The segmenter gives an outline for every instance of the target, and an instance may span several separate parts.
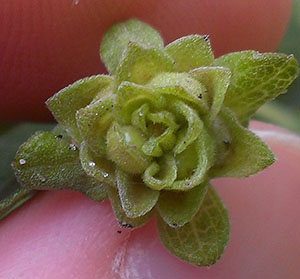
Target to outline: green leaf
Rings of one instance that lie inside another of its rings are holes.
[[[77,111],[76,116],[77,124],[82,140],[86,142],[94,153],[95,153],[99,156],[106,156],[106,133],[114,119],[113,112],[112,112],[114,104],[114,96],[110,95],[100,99],[93,103]]]
[[[209,66],[213,64],[214,60],[214,56],[207,36],[193,35],[188,35],[190,36],[183,37],[176,40],[169,44],[165,47],[165,51],[172,57],[175,62],[175,72],[187,72],[193,69],[204,66]]]
[[[128,125],[132,124],[132,116],[134,112],[145,104],[151,108],[155,110],[162,110],[166,104],[166,100],[162,94],[157,94],[150,88],[145,86],[137,85],[133,83],[124,81],[126,82],[122,82],[118,89],[116,100],[116,103],[114,109],[114,115],[117,120],[120,124]]]
[[[153,161],[151,165],[146,169],[143,175],[143,179],[147,186],[155,190],[160,190],[167,187],[171,187],[173,184],[177,176],[177,169],[175,157],[171,154],[167,153],[156,161]]]
[[[142,226],[150,220],[153,215],[153,210],[142,216],[135,218],[131,218],[126,215],[122,207],[118,193],[118,191],[116,187],[111,185],[108,185],[107,189],[109,198],[113,209],[114,214],[120,225],[120,226],[128,228],[134,228]]]
[[[223,103],[227,89],[230,83],[231,74],[229,68],[219,67],[202,67],[193,70],[190,74],[193,78],[197,79],[199,82],[205,86],[208,93],[208,98],[209,96],[211,106],[209,112],[210,118],[209,116],[210,121],[213,121],[219,112],[223,104]]]
[[[206,130],[203,128],[198,138],[181,153],[176,155],[176,157],[172,154],[167,154],[158,160],[153,162],[145,171],[143,177],[144,182],[151,188],[157,190],[162,190],[187,191],[200,184],[206,179],[208,172],[214,161],[214,146]]]
[[[214,146],[205,128],[203,128],[199,136],[192,145],[191,145],[184,151],[176,156],[177,172],[177,178],[172,185],[164,187],[165,190],[174,190],[187,191],[200,184],[206,180],[208,172],[214,162]]]
[[[107,187],[105,183],[94,183],[96,184],[92,187],[90,187],[83,192],[84,194],[84,195],[93,200],[99,202],[106,200],[108,198],[107,191]]]
[[[185,73],[162,73],[155,76],[147,85],[158,95],[165,95],[171,97],[173,96],[186,102],[197,110],[199,114],[206,114],[208,111],[208,98],[205,87],[195,79],[192,78],[189,74]]]
[[[130,42],[134,42],[144,47],[149,48],[163,48],[163,41],[159,33],[148,25],[136,19],[130,19],[125,21],[112,25],[106,32],[103,37],[100,48],[100,52],[101,58],[104,63],[110,74],[115,74],[117,68],[120,62],[123,53],[125,49]]]
[[[208,126],[210,137],[214,144],[214,152],[215,156],[214,163],[213,167],[219,166],[223,164],[223,162],[231,151],[230,146],[231,141],[232,143],[232,139],[231,130],[220,115],[218,115],[212,123]],[[225,108],[221,108],[222,111]]]
[[[79,80],[63,89],[47,100],[46,104],[59,124],[61,124],[75,140],[79,143],[81,142],[81,138],[77,126],[75,117],[77,110],[86,106],[96,97],[99,92],[101,95],[101,90],[103,89],[112,83],[113,79],[112,77],[103,75],[98,75],[89,77]]]
[[[176,192],[170,191],[161,191],[159,199],[156,207],[162,219],[171,227],[180,227],[191,221],[196,214],[199,210],[201,206],[207,192],[208,183],[203,183],[199,185],[188,191],[183,192],[181,191]]]
[[[235,113],[240,123],[244,123],[253,115],[255,111],[265,103],[275,98],[280,94],[285,93],[287,88],[298,75],[298,65],[296,60],[292,55],[288,55],[275,53],[261,53],[254,51],[244,51],[240,52],[232,53],[220,57],[215,60],[215,65],[229,68],[232,74],[231,82],[226,94],[224,104]]]
[[[175,112],[183,116],[187,123],[187,127],[179,130],[178,135],[177,142],[174,148],[174,154],[178,154],[184,151],[191,144],[198,138],[203,128],[203,123],[200,119],[197,112],[181,101],[175,100],[171,106],[172,108],[174,107]]]
[[[20,188],[6,198],[1,200],[0,201],[0,221],[8,215],[13,211],[32,198],[35,193],[35,191],[27,190],[29,189],[22,189]]]
[[[273,153],[263,141],[253,133],[239,124],[234,115],[229,109],[223,108],[220,113],[223,124],[229,132],[231,139],[224,138],[224,143],[229,150],[227,155],[222,160],[219,158],[210,172],[210,176],[215,177],[236,177],[240,178],[252,175],[271,165],[275,160]],[[220,133],[221,129],[216,129],[215,133]]]
[[[152,113],[148,112],[145,116],[145,127],[146,128],[142,127],[142,132],[145,128],[146,131],[144,133],[150,137],[145,143],[142,148],[143,152],[147,155],[155,157],[159,157],[162,156],[164,151],[170,151],[174,146],[176,142],[176,138],[175,131],[177,130],[178,126],[176,122],[175,118],[173,114],[165,110],[156,113]],[[133,113],[133,121],[135,116],[140,117],[144,117],[143,113],[139,109],[135,115]],[[148,121],[146,124],[146,119]]]
[[[139,129],[146,135],[148,134],[147,125],[147,121],[149,113],[150,113],[149,105],[150,104],[144,103],[129,115],[127,116],[131,116],[131,122],[132,126],[138,129]]]
[[[70,144],[71,142],[72,144],[72,138],[68,133],[62,126],[58,124],[59,125],[57,125],[53,128],[51,132],[58,138]],[[34,130],[36,131],[32,131],[35,132],[39,129]]]
[[[0,200],[6,199],[10,195],[19,190],[20,186],[16,180],[14,173],[12,169],[11,164],[14,159],[19,146],[21,144],[33,133],[34,133],[36,129],[40,129],[49,130],[53,128],[53,124],[43,124],[25,123],[15,124],[6,125],[5,130],[2,122],[0,127],[3,129],[0,133],[0,151],[1,155],[0,166]]]
[[[144,145],[145,140],[142,134],[136,129],[130,126],[120,126],[118,123],[114,122],[110,128],[107,133],[107,155],[109,159],[115,163],[119,167],[125,171],[131,174],[139,174],[143,172],[147,167],[150,163],[150,158],[144,154],[141,150],[143,143]]]
[[[21,189],[17,181],[11,166],[11,162],[12,162],[14,158],[19,145],[23,143],[36,129],[45,129],[47,130],[52,129],[53,125],[51,124],[24,123],[14,124],[4,123],[0,123],[0,152],[1,156],[0,165],[0,220],[6,216],[15,209],[32,197],[35,192],[31,190]]]
[[[115,168],[112,162],[108,160],[104,157],[97,156],[96,154],[91,151],[87,143],[86,142],[82,142],[80,148],[80,150],[79,154],[82,167],[89,177],[90,176],[91,176],[97,179],[98,181],[113,185],[115,184]]]
[[[146,186],[139,176],[138,177],[130,176],[118,168],[116,171],[116,177],[118,193],[120,198],[122,208],[127,216],[133,218],[139,217],[144,215],[150,211],[155,205],[158,199],[159,195],[159,191],[152,190]]]
[[[207,193],[200,209],[191,222],[188,223],[182,227],[176,228],[172,228],[161,218],[157,218],[158,230],[160,238],[166,248],[173,254],[183,260],[198,266],[209,266],[214,264],[219,259],[223,252],[228,241],[230,228],[228,214],[216,192],[210,185]]]
[[[79,190],[83,193],[89,198],[95,201],[100,202],[108,198],[107,193],[107,188],[106,183],[115,183],[114,175],[114,171],[111,162],[103,158],[96,157],[90,150],[87,144],[83,141],[80,146],[79,156],[81,162],[81,166],[85,172],[89,176],[87,179],[87,186],[89,186]],[[60,135],[64,135],[64,138],[68,139],[63,132],[57,131]],[[70,140],[68,143],[70,144]],[[90,177],[96,178],[94,179]]]
[[[38,132],[21,146],[18,151],[14,162],[13,163],[13,167],[18,180],[22,186],[28,189],[50,190],[53,189],[69,189],[84,192],[91,188],[98,187],[101,183],[93,178],[92,177],[88,177],[82,168],[79,158],[79,152],[77,148],[74,144],[70,144],[56,135],[50,132]]]
[[[115,89],[119,86],[122,81],[127,81],[142,85],[147,83],[149,81],[156,75],[162,72],[173,72],[173,61],[163,50],[159,49],[154,49],[144,48],[136,43],[130,42],[127,47],[123,55],[116,73],[116,80]]]

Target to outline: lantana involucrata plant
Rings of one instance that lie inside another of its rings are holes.
[[[200,266],[212,266],[220,257],[228,241],[230,228],[228,214],[220,198],[209,182],[212,178],[231,177],[241,178],[253,175],[271,165],[275,159],[273,153],[263,141],[247,128],[250,117],[266,102],[285,92],[298,73],[297,60],[291,55],[245,51],[227,54],[215,59],[207,36],[193,35],[180,38],[165,46],[159,33],[146,24],[134,19],[112,25],[103,37],[100,49],[100,55],[110,75],[96,75],[82,79],[61,90],[47,101],[47,105],[58,122],[58,126],[52,132],[37,132],[19,148],[13,166],[19,182],[24,188],[41,190],[66,189],[79,191],[95,201],[110,200],[115,216],[121,226],[132,229],[142,226],[152,217],[156,216],[158,232],[163,244],[171,253],[188,262]]]

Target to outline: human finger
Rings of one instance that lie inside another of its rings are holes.
[[[99,45],[104,31],[115,22],[129,18],[136,17],[147,22],[160,31],[167,43],[181,36],[194,33],[209,34],[216,55],[243,49],[255,49],[261,51],[270,51],[275,49],[283,33],[289,17],[291,0],[254,0],[250,1],[230,0],[217,1],[205,0],[200,1],[194,0],[150,0],[146,1],[134,0],[55,0],[51,1],[31,0],[12,0],[1,3],[0,14],[0,120],[26,120],[45,121],[51,119],[50,113],[44,105],[45,100],[60,89],[82,77],[104,72],[104,68],[99,59]]]
[[[17,278],[21,275],[25,278],[80,278],[99,279],[123,278],[127,279],[172,278],[176,279],[183,278],[193,279],[210,278],[234,279],[263,278],[300,278],[298,262],[300,254],[298,244],[300,229],[297,213],[300,209],[299,198],[300,192],[299,187],[300,175],[298,169],[300,158],[300,140],[295,136],[277,128],[263,124],[255,124],[255,131],[269,143],[277,158],[277,162],[262,173],[246,179],[225,179],[212,181],[228,209],[231,222],[231,239],[220,261],[210,268],[200,268],[183,262],[167,252],[159,240],[154,219],[144,227],[133,231],[118,227],[108,202],[98,203],[89,200],[80,194],[71,192],[51,192],[39,196],[15,212],[1,223],[0,232],[1,261],[0,278]]]

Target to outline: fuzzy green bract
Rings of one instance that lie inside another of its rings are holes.
[[[213,265],[220,257],[229,239],[229,221],[227,211],[209,181],[218,177],[246,177],[263,170],[274,162],[274,155],[264,142],[245,127],[253,113],[266,102],[285,92],[298,73],[297,61],[290,55],[245,51],[228,54],[215,59],[207,36],[192,35],[181,38],[165,46],[159,33],[146,24],[134,19],[114,24],[104,35],[100,49],[101,58],[111,75],[99,75],[82,79],[63,89],[48,100],[47,105],[60,125],[53,132],[38,132],[20,147],[13,165],[19,182],[25,189],[70,189],[80,191],[94,200],[101,201],[108,198],[111,202],[115,216],[120,225],[129,228],[140,227],[156,214],[160,239],[168,250],[181,259],[199,266]]]

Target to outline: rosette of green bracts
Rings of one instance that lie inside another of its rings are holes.
[[[210,184],[211,179],[221,177],[247,177],[264,169],[274,162],[274,157],[267,145],[247,128],[249,119],[260,106],[284,92],[298,74],[297,62],[292,55],[268,53],[262,54],[255,51],[245,51],[228,54],[215,59],[207,36],[193,35],[180,38],[165,46],[159,34],[146,24],[134,19],[112,25],[103,38],[100,50],[101,58],[111,75],[98,75],[82,79],[61,90],[47,101],[47,105],[60,125],[51,132],[38,132],[20,147],[13,165],[20,184],[29,189],[68,189],[80,191],[95,201],[110,200],[115,216],[121,226],[135,228],[144,224],[155,214],[161,240],[169,251],[182,259],[199,266],[212,265],[219,259],[229,238],[229,222],[226,210],[217,194]]]

